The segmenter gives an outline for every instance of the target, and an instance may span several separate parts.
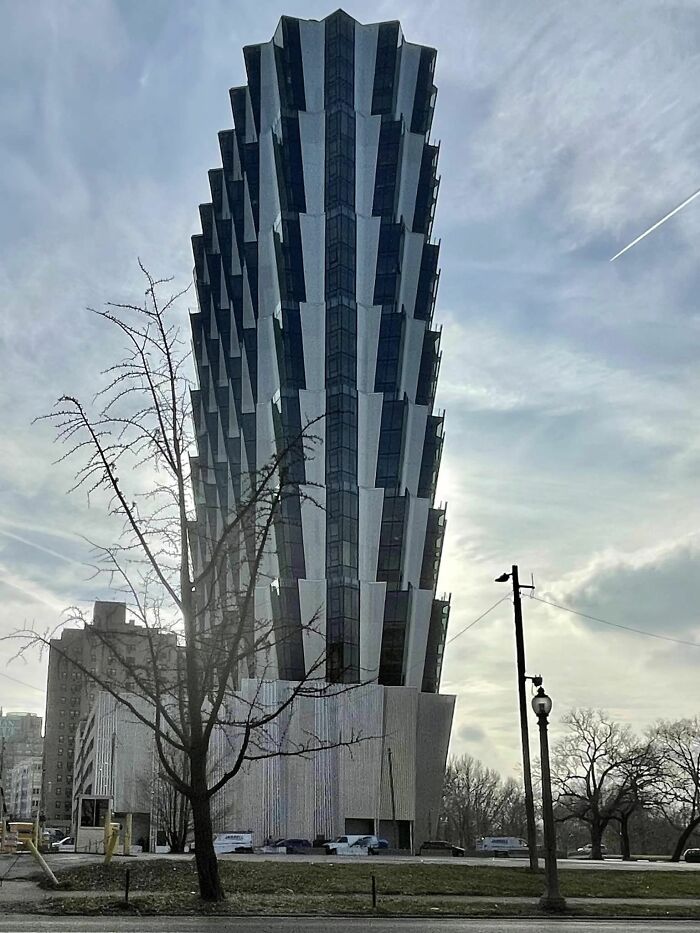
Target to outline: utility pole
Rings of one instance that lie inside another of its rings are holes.
[[[392,817],[394,828],[396,847],[400,848],[399,830],[398,823],[396,816],[396,806],[393,769],[392,754],[390,746],[388,749],[388,758],[389,774]]]
[[[512,578],[516,648],[516,659],[521,736],[524,786],[527,826],[527,835],[530,869],[536,871],[538,867],[537,842],[531,772],[527,710],[524,639],[519,577],[517,565],[512,565],[511,574],[504,573],[495,580],[503,583]],[[534,585],[521,585],[526,588],[534,590]]]

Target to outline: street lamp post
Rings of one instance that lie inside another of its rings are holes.
[[[541,685],[532,700],[532,707],[538,719],[540,739],[541,774],[544,834],[545,862],[545,891],[540,900],[541,907],[546,910],[558,912],[566,909],[566,900],[560,895],[557,862],[555,825],[554,823],[548,738],[548,716],[552,708],[552,701]]]

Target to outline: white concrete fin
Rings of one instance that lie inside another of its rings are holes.
[[[402,489],[406,489],[413,495],[417,495],[418,486],[428,412],[427,406],[417,405],[409,401],[407,408],[407,423],[404,444],[405,451],[401,481]]]
[[[311,113],[300,111],[298,115],[305,188],[306,214],[322,214],[324,210],[325,186],[325,111]]]
[[[423,150],[425,141],[422,135],[414,133],[405,132],[403,136],[401,169],[397,215],[399,219],[403,218],[408,230],[412,228],[413,224]]]
[[[325,488],[325,442],[326,428],[324,415],[326,410],[326,399],[325,390],[299,390],[299,401],[302,427],[313,422],[308,432],[310,439],[310,448],[305,465],[306,478],[310,482]],[[323,551],[325,562],[325,545]]]
[[[384,490],[380,488],[361,488],[359,489],[358,554],[358,576],[361,581],[370,582],[376,581],[377,573],[377,566],[384,495]]]
[[[412,317],[414,314],[423,248],[426,238],[424,234],[414,233],[407,229],[404,233],[399,298],[399,303],[404,306],[407,314]]]
[[[381,308],[377,306],[368,306],[357,303],[357,386],[358,392],[374,393],[379,334],[381,319]]]
[[[399,50],[400,61],[398,87],[396,102],[396,118],[402,117],[406,126],[410,131],[414,103],[421,47],[404,41]]]
[[[361,581],[360,588],[360,681],[374,680],[378,677],[381,648],[386,588],[386,582],[371,582]]]
[[[299,25],[304,77],[306,111],[310,113],[324,111],[324,63],[325,29],[324,23],[305,20],[300,20]]]
[[[362,25],[357,24],[355,28],[355,108],[358,113],[371,114],[379,24]]]
[[[368,306],[373,305],[380,226],[380,218],[357,216],[356,227],[356,303]]]
[[[303,257],[306,294],[306,300],[310,303],[321,303],[325,301],[325,216],[321,214],[313,215],[301,214],[299,218]]]
[[[267,129],[273,124],[280,114],[280,100],[274,48],[274,44],[270,41],[260,45],[260,132],[261,138]]]
[[[404,547],[401,588],[406,589],[409,585],[416,589],[420,587],[420,581],[430,503],[427,498],[418,498],[411,494],[409,498]]]
[[[305,381],[308,390],[325,392],[325,321],[326,311],[324,303],[307,303],[300,303],[300,314],[304,359]]]
[[[375,487],[381,418],[383,399],[383,393],[358,393],[358,400],[358,474],[358,486],[371,488]]]
[[[376,170],[381,121],[381,115],[367,115],[358,113],[356,117],[356,173],[355,182],[356,204],[356,213],[360,216],[367,218],[372,216]]]
[[[405,685],[421,688],[424,669],[433,597],[432,591],[416,589],[411,591],[410,612],[408,631],[408,645],[406,655],[406,672]]]
[[[404,339],[402,357],[400,388],[400,393],[407,395],[410,400],[415,400],[426,324],[421,320],[417,320],[407,315],[404,322]]]

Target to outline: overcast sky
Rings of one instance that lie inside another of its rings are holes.
[[[540,3],[536,1],[397,2],[348,2],[344,8],[362,22],[399,18],[408,40],[438,47],[435,138],[441,141],[441,184],[435,233],[441,240],[441,279],[436,318],[444,327],[439,403],[448,413],[439,497],[449,502],[447,539],[439,589],[452,592],[451,637],[505,593],[492,579],[517,561],[524,581],[534,574],[538,595],[612,621],[696,644],[700,642],[700,518],[697,500],[700,435],[699,199],[613,264],[607,259],[700,186],[700,7],[696,0]],[[85,307],[143,295],[135,258],[186,285],[191,276],[190,236],[198,230],[197,204],[208,199],[207,170],[219,164],[217,131],[232,126],[227,89],[245,82],[241,46],[270,39],[281,14],[321,19],[334,8],[316,1],[222,0],[37,0],[22,4],[0,0],[0,370],[2,374],[0,478],[0,632],[30,621],[54,625],[64,606],[110,595],[87,576],[82,535],[97,537],[106,530],[101,514],[78,495],[66,496],[69,474],[51,465],[56,452],[48,426],[30,426],[61,392],[91,394],[112,347]],[[558,714],[575,705],[600,706],[639,729],[657,717],[698,713],[700,649],[627,633],[525,600],[528,671],[543,673]],[[507,601],[447,648],[442,690],[458,695],[452,746],[510,774],[519,764],[511,604]],[[43,663],[7,664],[12,649],[0,643],[0,706],[43,712]]]

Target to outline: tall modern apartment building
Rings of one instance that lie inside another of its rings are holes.
[[[219,133],[222,167],[209,172],[211,203],[200,206],[202,233],[192,239],[199,310],[191,319],[199,388],[193,396],[198,448],[193,477],[200,525],[212,536],[241,500],[248,476],[288,446],[308,423],[320,440],[311,456],[290,464],[298,494],[286,497],[273,533],[272,554],[256,593],[256,612],[282,631],[275,672],[280,683],[298,681],[322,653],[328,682],[371,682],[386,690],[410,690],[419,705],[438,693],[449,606],[436,592],[446,513],[434,500],[443,439],[443,417],[434,407],[441,334],[432,324],[438,277],[438,245],[431,237],[438,186],[438,147],[429,139],[436,93],[433,80],[436,51],[406,42],[397,21],[363,26],[341,10],[318,22],[283,17],[272,41],[244,48],[248,85],[230,90],[234,128]],[[453,707],[452,697],[439,697],[434,704],[432,754],[444,765]],[[321,607],[318,634],[305,628]],[[419,736],[410,768],[420,768]]]

